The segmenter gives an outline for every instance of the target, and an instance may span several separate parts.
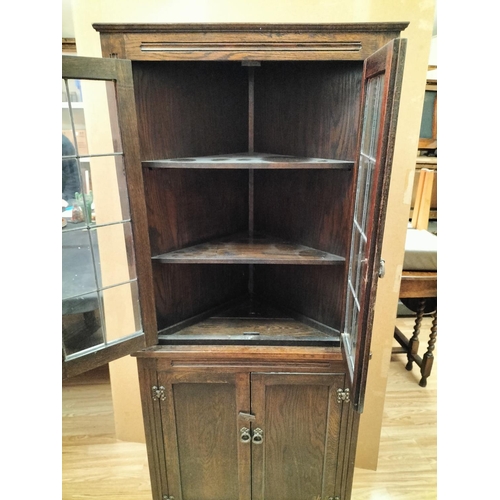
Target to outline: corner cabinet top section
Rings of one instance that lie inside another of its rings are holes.
[[[391,23],[347,23],[325,24],[94,24],[93,26],[101,35],[102,56],[107,57],[114,57],[132,60],[184,60],[231,60],[235,61],[296,60],[363,60],[394,38],[398,38],[401,32],[408,26],[408,22],[395,22]]]

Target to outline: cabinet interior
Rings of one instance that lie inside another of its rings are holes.
[[[353,207],[354,162],[356,155],[362,69],[362,61],[294,61],[246,63],[239,61],[182,61],[133,62],[133,72],[153,268],[159,343],[322,345],[338,345],[342,320]]]

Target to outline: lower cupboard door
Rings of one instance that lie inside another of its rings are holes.
[[[239,413],[248,414],[250,407],[249,374],[190,372],[180,373],[159,373],[159,383],[165,387],[165,398],[161,403],[167,471],[168,495],[177,500],[251,500],[251,478],[249,433],[242,437],[242,429],[251,425],[242,419]]]
[[[317,374],[253,373],[251,377],[251,389],[252,411],[255,417],[252,427],[252,500],[326,500],[338,494],[339,486],[334,483],[337,475],[342,404],[337,403],[337,390],[344,387],[344,374]]]

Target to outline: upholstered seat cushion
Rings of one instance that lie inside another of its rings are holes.
[[[408,271],[437,271],[437,236],[425,230],[408,229],[405,246],[405,253],[403,266],[403,270]]]

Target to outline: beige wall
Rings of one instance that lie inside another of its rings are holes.
[[[408,39],[408,46],[391,185],[384,243],[382,252],[387,268],[386,277],[379,282],[372,347],[373,357],[370,363],[365,411],[362,417],[356,465],[363,468],[376,469],[387,378],[404,248],[405,230],[407,225],[426,74],[434,17],[435,0],[312,0],[257,0],[241,2],[232,0],[108,0],[73,0],[75,32],[79,55],[100,56],[99,35],[90,27],[93,22],[352,22],[410,21],[410,27],[401,35]],[[135,359],[128,357],[111,364],[112,388],[118,439],[137,441],[144,440]]]

